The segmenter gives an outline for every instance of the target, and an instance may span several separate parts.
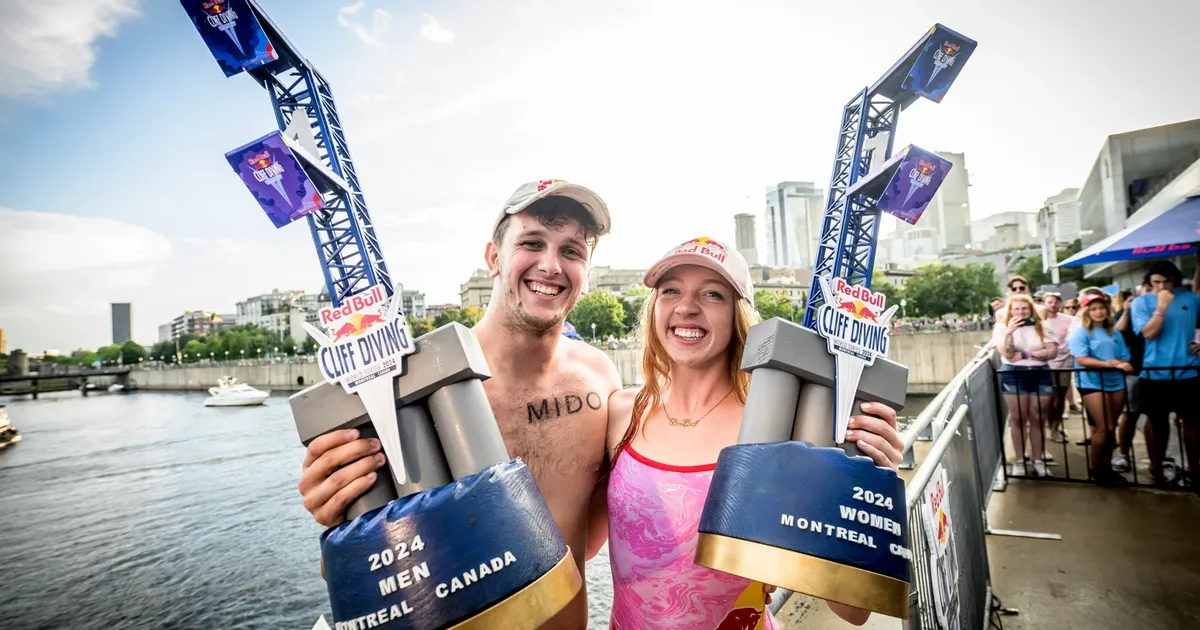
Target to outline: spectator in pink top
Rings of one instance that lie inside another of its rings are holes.
[[[1072,323],[1076,319],[1060,312],[1063,304],[1062,296],[1056,292],[1045,293],[1043,300],[1044,309],[1042,313],[1044,331],[1055,341],[1057,348],[1057,355],[1048,361],[1049,367],[1055,369],[1070,370],[1074,368],[1074,359],[1066,342]],[[1052,373],[1053,392],[1050,404],[1048,428],[1052,439],[1057,442],[1066,443],[1068,438],[1062,426],[1065,403],[1071,386],[1072,376],[1071,370]]]
[[[1025,441],[1028,436],[1033,458],[1034,475],[1040,477],[1047,476],[1043,445],[1043,427],[1049,414],[1049,405],[1053,389],[1051,374],[1047,368],[1047,361],[1057,355],[1057,344],[1044,330],[1033,301],[1028,295],[1014,295],[1009,298],[1004,319],[998,322],[991,343],[1000,350],[1003,365],[1001,371],[1001,390],[1008,406],[1011,436],[1014,447],[1013,476],[1026,475]]]

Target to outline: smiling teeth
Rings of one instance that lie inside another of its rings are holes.
[[[705,334],[702,330],[696,329],[684,329],[676,328],[674,332],[678,336],[687,339],[697,339],[702,338]]]
[[[532,281],[528,283],[529,288],[536,293],[548,296],[557,296],[562,290],[558,287]]]

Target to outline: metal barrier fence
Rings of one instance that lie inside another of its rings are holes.
[[[1189,458],[1196,457],[1198,448],[1188,446],[1198,436],[1187,436],[1188,431],[1197,432],[1197,394],[1191,392],[1191,404],[1182,403],[1182,391],[1163,391],[1163,387],[1187,387],[1173,383],[1192,377],[1200,366],[1152,367],[1158,379],[1149,387],[1146,379],[1126,378],[1126,374],[1117,368],[1086,368],[1029,370],[1010,377],[1006,388],[1002,383],[1008,372],[995,371],[992,385],[1001,392],[1001,406],[1017,405],[1001,441],[1004,446],[1005,477],[1120,485],[1126,483],[1170,489],[1192,490],[1195,484],[1183,470],[1194,470]],[[1065,385],[1047,393],[1022,391],[1033,388],[1037,379],[1059,385],[1059,374],[1066,374],[1077,387],[1082,374],[1094,374],[1120,383],[1121,387],[1106,395],[1092,391],[1082,398],[1083,408],[1074,427],[1066,423],[1074,417],[1062,415],[1068,401],[1061,398],[1069,392]],[[1157,444],[1158,452],[1151,453],[1149,448],[1139,448],[1139,427],[1144,438],[1142,445]],[[1167,413],[1171,411],[1191,416],[1170,421]],[[1043,461],[1045,476],[1032,463]],[[1030,379],[1026,387],[1018,386],[1017,379]],[[1176,410],[1169,403],[1170,396],[1175,396]],[[1039,447],[1044,457],[1036,458]],[[1118,453],[1125,457],[1113,460]]]
[[[910,618],[905,626],[911,630],[987,628],[993,613],[999,610],[992,592],[986,541],[987,527],[986,508],[995,487],[991,480],[1003,478],[1004,448],[1002,438],[1006,409],[996,386],[995,372],[999,363],[995,354],[984,349],[954,377],[903,433],[906,460],[912,461],[912,446],[927,428],[931,429],[934,443],[906,487],[913,575],[910,597]]]

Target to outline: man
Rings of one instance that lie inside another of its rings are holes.
[[[1052,373],[1052,381],[1053,385],[1049,424],[1050,437],[1057,442],[1066,443],[1068,438],[1062,427],[1064,407],[1071,386],[1072,374],[1070,370],[1074,368],[1074,359],[1066,342],[1067,335],[1071,328],[1073,318],[1059,313],[1063,303],[1061,295],[1056,292],[1048,292],[1043,295],[1043,326],[1057,344],[1057,355],[1047,363],[1049,368],[1063,370]]]
[[[608,397],[622,386],[618,371],[603,352],[583,342],[562,338],[563,323],[577,301],[587,277],[591,255],[598,239],[609,232],[611,221],[605,203],[591,190],[555,179],[524,184],[510,198],[494,224],[491,241],[485,246],[485,259],[495,287],[484,316],[473,329],[493,376],[483,384],[510,456],[521,458],[529,467],[582,574],[584,570],[589,504],[604,458]],[[377,443],[350,439],[346,432],[336,432],[314,440],[308,448],[299,485],[305,506],[319,523],[328,527],[342,522],[345,508],[370,485],[362,480],[384,460],[365,456],[380,452]],[[586,586],[568,607],[544,627],[582,630],[587,624]],[[566,404],[567,397],[583,406]],[[343,466],[343,473],[329,476]]]
[[[1182,287],[1182,273],[1172,262],[1158,261],[1151,266],[1145,279],[1151,286],[1150,292],[1135,299],[1130,310],[1134,332],[1146,338],[1139,383],[1141,398],[1138,407],[1148,418],[1144,431],[1149,450],[1151,474],[1157,484],[1165,484],[1163,464],[1170,435],[1169,413],[1174,412],[1184,428],[1184,442],[1190,475],[1193,483],[1200,463],[1200,415],[1196,403],[1196,393],[1200,387],[1200,377],[1195,369],[1173,370],[1152,368],[1200,365],[1196,355],[1200,350],[1200,344],[1196,343],[1197,314],[1200,310],[1200,296]],[[1200,264],[1196,276],[1200,281]]]

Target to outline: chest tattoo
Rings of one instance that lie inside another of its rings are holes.
[[[527,417],[529,425],[576,414],[587,408],[598,412],[602,407],[602,399],[598,392],[588,392],[584,394],[566,394],[560,397],[553,396],[527,401]]]

